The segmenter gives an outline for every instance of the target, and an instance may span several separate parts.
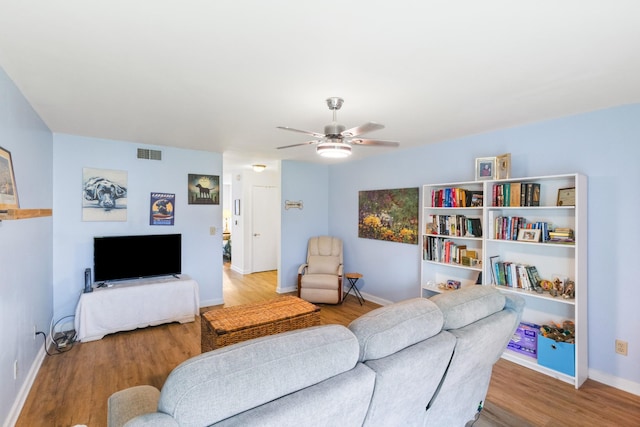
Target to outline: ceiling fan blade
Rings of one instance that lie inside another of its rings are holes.
[[[308,141],[303,143],[299,143],[290,145],[277,147],[276,149],[284,149],[299,146],[314,144],[320,142],[317,140],[311,140],[313,141]]]
[[[350,143],[358,145],[382,146],[393,147],[398,147],[399,143],[395,141],[380,140],[370,139],[357,138],[350,140]]]
[[[364,134],[371,132],[375,130],[379,130],[384,128],[384,125],[373,122],[369,122],[359,126],[344,131],[340,134],[345,137],[352,137]]]
[[[317,138],[324,138],[325,136],[326,135],[315,132],[303,130],[295,129],[296,128],[278,126],[277,128],[279,129],[301,133],[311,135]]]

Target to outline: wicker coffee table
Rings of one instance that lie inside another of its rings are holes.
[[[302,328],[319,325],[320,321],[319,313],[320,308],[306,301],[294,296],[284,296],[272,300],[209,311],[202,314],[201,319],[201,349],[203,353],[218,348],[246,340]]]

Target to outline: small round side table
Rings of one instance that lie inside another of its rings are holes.
[[[347,293],[343,299],[343,302],[353,289],[355,295],[359,302],[361,306],[365,300],[356,285],[358,280],[363,277],[362,274],[355,272],[350,273],[346,273],[345,276],[348,280],[350,284],[350,287]]]

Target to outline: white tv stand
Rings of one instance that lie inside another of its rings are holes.
[[[185,323],[194,321],[199,312],[199,291],[197,282],[184,274],[177,278],[172,276],[124,281],[120,281],[100,288],[94,285],[93,292],[82,294],[76,309],[75,324],[78,340],[84,342],[98,340],[111,333],[132,330],[139,328],[173,322]]]

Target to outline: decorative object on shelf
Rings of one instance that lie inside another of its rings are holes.
[[[519,241],[534,242],[539,242],[540,240],[541,230],[539,229],[531,229],[521,228],[520,230],[519,228],[517,240]]]
[[[252,167],[253,171],[259,173],[265,170],[266,169],[266,165],[262,164],[253,164]]]
[[[230,240],[230,233],[231,235],[229,228],[229,220],[231,217],[231,211],[228,209],[224,209],[223,212],[224,226],[223,235],[223,240],[226,241]]]
[[[219,205],[219,197],[220,191],[219,180],[219,176],[198,174],[188,174],[188,204]]]
[[[0,148],[0,209],[4,210],[11,209],[19,209],[19,203],[17,190],[11,156],[10,152],[1,147]]]
[[[236,216],[240,216],[240,199],[235,199],[234,202],[234,215]]]
[[[506,179],[510,178],[511,160],[511,153],[507,153],[497,156],[496,157],[496,174],[495,179]]]
[[[150,225],[165,225],[174,226],[175,199],[175,194],[167,193],[151,193],[150,208]]]
[[[83,193],[82,216],[82,221],[127,221],[127,171],[122,171],[87,168],[83,168]]]
[[[292,201],[286,200],[285,203],[285,209],[287,210],[293,208],[299,209],[302,210],[303,208],[303,203],[300,199],[300,201]]]
[[[496,157],[481,157],[475,159],[475,181],[484,180],[491,180],[495,179],[496,173]]]
[[[358,237],[403,243],[418,244],[418,216],[419,188],[411,188],[363,191],[359,191],[359,210]]]
[[[575,206],[575,186],[570,188],[562,188],[558,190],[557,206]]]

